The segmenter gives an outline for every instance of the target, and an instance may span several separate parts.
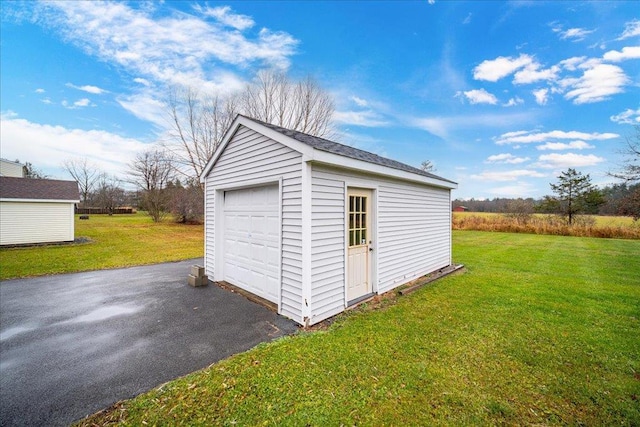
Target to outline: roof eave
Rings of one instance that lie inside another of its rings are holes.
[[[313,156],[304,159],[310,162],[330,166],[343,168],[372,174],[384,176],[447,189],[457,189],[457,183],[442,179],[434,178],[386,166],[351,158],[320,150],[314,149]]]
[[[45,203],[79,203],[81,199],[48,199],[26,198],[0,198],[0,202],[29,202],[34,203],[32,202]]]

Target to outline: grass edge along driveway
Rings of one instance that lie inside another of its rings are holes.
[[[640,242],[620,240],[463,231],[454,233],[455,262],[465,264],[468,273],[447,277],[408,296],[389,301],[383,308],[372,311],[364,309],[345,314],[326,331],[303,333],[264,345],[162,386],[85,421],[83,425],[118,423],[125,425],[155,424],[160,425],[441,425],[532,424],[638,425],[640,421],[640,339],[640,282]]]
[[[117,215],[91,215],[89,220],[79,220],[78,215],[75,216],[75,236],[89,238],[91,243],[55,245],[0,249],[0,280],[56,274],[124,267],[182,260],[202,257],[204,250],[204,232],[203,225],[188,225],[175,223],[169,218],[155,224],[145,213],[139,212],[137,214]]]

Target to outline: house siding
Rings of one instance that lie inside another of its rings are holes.
[[[206,206],[207,214],[205,220],[206,237],[205,248],[207,274],[213,277],[215,262],[215,209],[222,206],[216,206],[215,194],[217,187],[229,188],[246,186],[257,180],[272,180],[276,182],[282,179],[281,245],[281,280],[280,313],[297,321],[302,320],[302,292],[301,288],[302,270],[302,221],[301,154],[267,137],[241,125],[230,141],[205,180]]]
[[[311,322],[316,323],[332,316],[344,310],[345,272],[344,262],[345,240],[345,193],[344,180],[339,176],[325,172],[315,167],[312,171],[311,268],[312,285],[311,302]]]
[[[0,245],[6,245],[74,241],[74,203],[65,202],[61,203],[49,202],[15,202],[1,201],[0,206]]]
[[[385,292],[423,275],[449,265],[451,260],[451,232],[449,198],[449,190],[390,180],[381,180],[378,190],[378,272],[378,293]]]
[[[377,293],[382,293],[450,264],[451,258],[450,190],[321,165],[314,165],[312,175],[313,194],[312,199],[312,280],[313,284],[312,303],[312,324],[338,313],[344,309],[345,270],[345,186],[374,188],[377,210],[374,214],[377,240],[373,243],[377,254],[376,262],[377,280],[373,288]]]
[[[24,174],[24,167],[22,164],[10,161],[0,160],[0,176],[15,177],[23,178]]]

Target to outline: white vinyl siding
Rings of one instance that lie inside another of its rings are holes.
[[[74,203],[64,202],[59,203],[53,202],[13,202],[1,201],[0,206],[0,245],[6,245],[74,241]]]
[[[449,190],[417,185],[398,181],[385,180],[380,183],[378,195],[378,292],[382,293],[408,282],[420,276],[449,265],[451,252],[451,234]]]
[[[311,257],[312,290],[311,299],[312,303],[310,321],[316,323],[332,316],[344,310],[345,272],[344,264],[345,238],[345,194],[344,181],[331,174],[327,174],[314,168],[312,174]]]
[[[206,221],[206,262],[207,274],[213,277],[216,256],[214,240],[215,236],[215,209],[222,209],[222,206],[215,206],[215,193],[217,188],[229,189],[246,187],[258,180],[267,181],[272,179],[274,183],[282,179],[281,246],[281,280],[280,313],[299,322],[302,320],[302,292],[301,288],[302,252],[301,163],[301,154],[267,137],[244,126],[240,126],[218,159],[205,181],[207,210]]]
[[[383,293],[421,276],[451,264],[450,190],[320,165],[313,165],[314,196],[312,259],[313,271],[320,274],[313,276],[314,298],[312,302],[313,323],[321,320],[325,313],[330,313],[344,305],[344,252],[346,244],[344,240],[344,187],[349,186],[375,189],[374,224],[371,224],[378,239],[372,243],[377,254],[374,292]],[[324,248],[334,250],[333,254],[326,253],[326,258],[318,256]],[[315,291],[317,283],[322,283],[324,292]],[[321,274],[330,274],[336,272],[335,277],[326,279]],[[338,292],[337,276],[341,276],[341,291]],[[343,203],[337,203],[336,198],[339,192]],[[330,227],[323,219],[329,219],[334,226]],[[327,280],[331,284],[325,285],[320,278]],[[338,245],[339,227],[342,234]],[[326,237],[319,230],[327,232]]]
[[[13,177],[17,177],[21,178],[24,176],[23,172],[24,168],[22,164],[4,160],[0,160],[0,176]]]

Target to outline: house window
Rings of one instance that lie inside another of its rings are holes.
[[[367,234],[367,227],[366,229],[367,220],[366,216],[367,196],[349,196],[349,247],[364,245],[366,244]]]

